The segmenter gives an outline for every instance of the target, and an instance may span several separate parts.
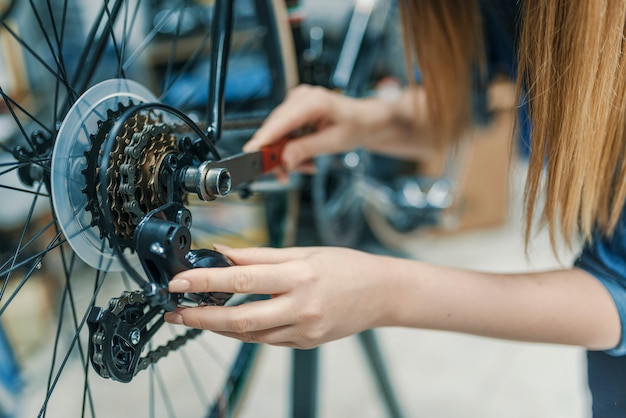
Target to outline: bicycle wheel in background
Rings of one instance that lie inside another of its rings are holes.
[[[165,113],[156,106],[125,119],[135,106],[152,102],[171,106],[205,130],[212,109],[208,70],[212,59],[210,30],[214,13],[214,2],[195,0],[109,0],[95,3],[87,0],[51,0],[44,2],[22,1],[8,15],[0,13],[0,191],[3,202],[0,211],[0,318],[18,358],[26,386],[20,404],[20,415],[71,416],[205,416],[215,405],[229,409],[227,396],[240,391],[236,380],[245,381],[255,347],[204,333],[186,333],[176,327],[162,326],[145,347],[142,369],[127,385],[99,376],[91,365],[102,365],[102,350],[112,346],[115,366],[126,367],[132,352],[128,342],[103,341],[102,333],[87,330],[93,306],[101,306],[128,323],[138,324],[148,309],[135,282],[115,256],[113,241],[130,241],[137,221],[170,199],[161,174],[165,166],[173,167],[183,144],[193,142],[197,135],[184,120]],[[217,146],[222,156],[236,151],[295,82],[295,70],[284,7],[279,0],[237,0],[226,83],[224,134]],[[206,204],[190,197],[184,201],[193,218],[191,230],[196,249],[220,242],[236,245],[289,245],[296,219],[297,191],[279,186],[272,179],[259,182],[252,197]],[[109,194],[112,216],[102,209],[101,194]],[[103,161],[111,162],[104,174],[99,171]],[[155,323],[136,325],[142,333]],[[108,136],[120,124],[123,130]],[[109,184],[99,181],[100,176],[109,178]],[[111,153],[103,152],[112,143]]]
[[[315,28],[322,34],[331,34],[324,38],[324,48],[317,59],[321,64],[331,62],[334,67],[330,73],[322,76],[319,70],[315,72],[316,80],[328,78],[324,84],[351,97],[364,97],[376,93],[374,86],[379,79],[396,75],[398,63],[403,61],[402,51],[398,47],[402,45],[402,39],[394,32],[398,26],[396,1],[356,1],[340,25],[335,25],[346,29],[338,33],[324,21],[316,22],[321,26]],[[358,149],[344,154],[321,157],[316,160],[317,169],[311,180],[311,198],[317,233],[322,244],[357,248],[363,245],[368,228],[363,212],[363,206],[368,198],[367,179],[376,175],[380,168],[373,161],[376,157],[363,150]],[[319,15],[326,19],[326,13],[320,13],[326,5],[323,1],[317,5]],[[402,63],[402,75],[405,68]]]

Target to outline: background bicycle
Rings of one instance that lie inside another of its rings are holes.
[[[442,156],[440,162],[424,164],[392,158],[357,149],[345,154],[320,157],[316,160],[316,173],[305,180],[304,187],[302,215],[314,221],[315,226],[307,243],[318,242],[328,245],[359,247],[378,252],[400,251],[388,236],[405,236],[422,229],[436,227],[441,228],[455,221],[457,214],[452,208],[456,199],[458,178],[464,167],[466,156],[463,150],[451,156]],[[306,17],[300,26],[304,41],[296,44],[300,46],[300,67],[301,81],[337,90],[351,97],[386,96],[392,101],[408,83],[407,71],[399,22],[397,2],[358,0],[341,5],[322,1],[308,4]],[[332,6],[336,12],[331,19],[325,11]]]

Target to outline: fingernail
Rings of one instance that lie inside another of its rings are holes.
[[[173,292],[178,293],[187,291],[189,289],[190,285],[189,281],[182,279],[175,279],[171,281],[170,280],[168,288],[170,292]]]
[[[181,315],[179,313],[175,312],[168,312],[164,314],[164,320],[169,323],[178,325],[183,324],[183,319]]]

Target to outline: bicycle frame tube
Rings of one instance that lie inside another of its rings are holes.
[[[230,44],[233,21],[233,0],[217,0],[215,3],[212,22],[211,47],[211,59],[210,64],[207,125],[207,136],[213,143],[217,141],[221,138],[223,116],[224,112],[224,94]]]
[[[223,116],[224,112],[224,93],[233,21],[233,0],[217,0],[214,7],[213,20],[211,31],[211,55],[209,79],[209,93],[207,105],[208,110],[207,119],[207,136],[213,141],[218,141],[221,137]],[[80,62],[89,62],[93,64],[77,75],[72,85],[79,85],[78,93],[85,90],[89,83],[110,36],[112,29],[111,22],[101,29],[98,25],[94,25],[88,39],[87,45],[95,45],[95,47],[83,49]],[[109,1],[105,2],[100,12],[98,22],[106,14],[109,18],[108,22],[114,21],[122,6],[124,0],[116,0],[110,8]],[[86,60],[90,54],[94,59]],[[100,28],[102,32],[98,35]]]

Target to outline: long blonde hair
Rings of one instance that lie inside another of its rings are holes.
[[[541,218],[548,224],[553,247],[559,234],[568,245],[579,236],[589,243],[595,229],[608,236],[615,230],[626,199],[626,0],[596,0],[587,2],[526,0],[520,22],[519,47],[518,90],[527,102],[532,123],[531,148],[528,175],[525,188],[526,236],[527,244],[532,234],[532,221],[539,195],[545,192],[545,203]],[[454,98],[450,89],[457,88],[459,71],[471,72],[477,58],[481,59],[481,49],[474,47],[482,42],[478,4],[470,0],[402,0],[405,35],[419,62],[431,114],[442,111],[449,114],[434,121],[439,124],[451,124],[440,129],[444,142],[468,127],[470,107],[468,87],[457,90],[460,94]],[[458,43],[471,46],[472,57],[452,46]]]

